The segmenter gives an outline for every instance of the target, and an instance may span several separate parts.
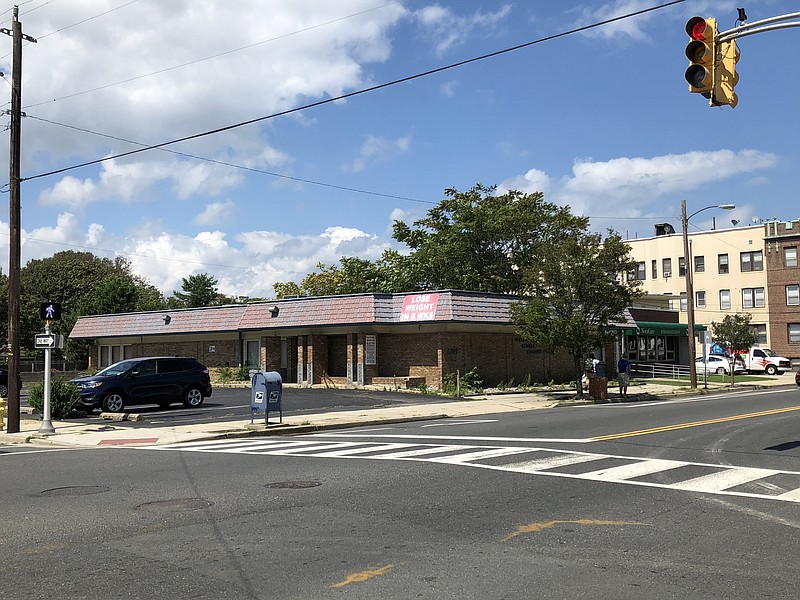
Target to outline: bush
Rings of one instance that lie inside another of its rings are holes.
[[[477,393],[483,391],[483,382],[477,372],[477,367],[473,367],[471,370],[461,375],[460,380],[461,394]],[[450,395],[455,395],[457,391],[456,373],[449,373],[444,377],[443,390]]]
[[[226,383],[234,381],[249,381],[250,377],[249,373],[250,369],[248,366],[240,366],[235,368],[227,365],[217,369],[217,375],[221,383]]]
[[[67,417],[75,409],[79,402],[79,396],[77,387],[61,378],[56,378],[51,380],[50,393],[50,407],[52,419],[61,419]],[[30,405],[41,412],[44,411],[44,383],[38,383],[31,387],[28,401]]]

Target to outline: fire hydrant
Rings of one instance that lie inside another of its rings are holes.
[[[4,429],[4,425],[5,413],[6,405],[7,403],[5,398],[0,397],[0,430]]]

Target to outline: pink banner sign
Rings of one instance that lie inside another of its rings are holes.
[[[432,294],[418,294],[405,296],[400,318],[400,322],[434,320],[438,304],[439,294],[436,293]]]

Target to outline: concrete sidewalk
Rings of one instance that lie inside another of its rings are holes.
[[[78,420],[52,421],[56,434],[40,434],[41,416],[23,415],[20,421],[20,432],[10,434],[0,430],[0,444],[15,444],[30,443],[37,446],[64,447],[83,447],[167,444],[189,441],[222,438],[273,435],[285,435],[351,427],[448,418],[471,418],[481,415],[594,404],[588,397],[583,401],[578,401],[574,390],[558,391],[547,390],[534,393],[494,394],[438,403],[322,413],[298,416],[285,416],[282,424],[277,424],[278,414],[270,412],[270,425],[264,425],[263,413],[252,425],[249,419],[233,421],[174,426],[166,425],[156,427],[138,422],[136,414],[108,415],[109,419],[99,423]],[[674,398],[723,393],[731,391],[727,385],[709,383],[709,389],[704,391],[701,379],[700,389],[693,392],[689,388],[653,383],[630,386],[628,402],[663,400]],[[791,373],[735,386],[732,391],[742,393],[756,389],[778,387],[796,387]],[[617,390],[611,387],[608,394],[611,402],[620,400]]]

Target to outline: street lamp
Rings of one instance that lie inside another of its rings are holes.
[[[721,204],[708,206],[696,211],[687,217],[686,210],[686,200],[682,200],[682,221],[685,267],[687,306],[688,350],[689,356],[690,378],[690,385],[692,389],[697,389],[697,376],[695,358],[694,315],[694,299],[692,265],[692,260],[688,237],[688,220],[703,211],[714,208],[726,210],[731,210],[737,207],[733,204]]]

